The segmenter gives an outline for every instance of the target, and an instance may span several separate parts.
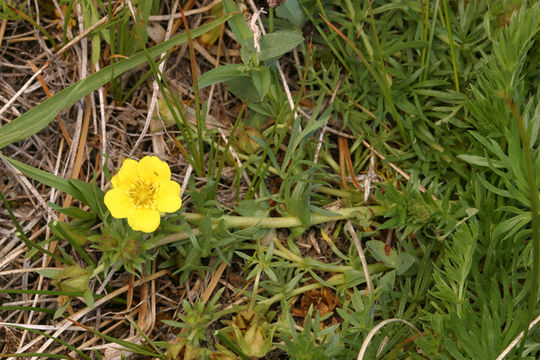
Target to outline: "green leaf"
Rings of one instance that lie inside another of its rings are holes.
[[[419,40],[414,41],[401,41],[397,42],[388,48],[384,50],[383,55],[386,56],[390,56],[394,55],[398,52],[409,49],[414,49],[418,50],[426,46],[428,42]],[[437,81],[439,80],[434,80]]]
[[[329,113],[317,120],[309,122],[299,135],[297,131],[294,131],[288,146],[286,154],[283,163],[282,167],[282,171],[284,171],[292,157],[297,153],[297,149],[300,149],[300,144],[306,141],[311,135],[325,124],[331,113]],[[295,126],[299,126],[299,117],[295,122]]]
[[[230,15],[231,14],[236,13],[236,15],[232,16],[228,22],[230,27],[236,38],[242,47],[251,39],[253,38],[253,34],[249,28],[247,24],[236,3],[232,0],[223,0],[223,5],[226,13]]]
[[[100,34],[96,34],[92,36],[92,57],[91,55],[92,64],[96,64],[99,60],[101,55],[100,53],[101,45],[101,39],[99,35]]]
[[[65,179],[25,164],[13,159],[0,155],[13,166],[27,176],[72,196],[76,199],[87,205],[91,208],[96,211],[102,216],[105,212],[103,201],[104,192],[95,185],[74,179]]]
[[[93,220],[96,218],[95,213],[85,211],[76,207],[69,207],[63,208],[60,206],[51,202],[46,203],[54,210],[64,214],[72,218],[86,220]]]
[[[269,203],[267,199],[250,199],[244,200],[239,202],[237,206],[235,207],[235,211],[241,216],[246,216],[266,217],[269,215],[270,209]]]
[[[68,179],[69,183],[79,190],[79,192],[85,197],[81,201],[88,205],[92,210],[96,211],[102,219],[107,210],[104,204],[104,192],[100,188],[93,184],[76,179]]]
[[[394,289],[395,282],[396,276],[396,270],[392,270],[384,275],[379,279],[379,285],[383,291],[388,293],[393,291]]]
[[[162,322],[167,325],[172,327],[185,328],[189,326],[187,324],[172,320],[159,320]]]
[[[263,100],[258,94],[258,92],[251,78],[236,77],[238,78],[229,79],[226,83],[228,90],[232,92],[236,96],[243,101],[248,101],[248,104],[253,103],[258,103]]]
[[[88,235],[84,233],[84,231],[78,228],[73,228],[68,224],[61,221],[52,221],[49,226],[57,236],[64,239],[69,242],[72,246],[87,263],[95,267],[95,265],[92,259],[82,247],[88,239]]]
[[[489,160],[484,157],[475,155],[461,154],[456,157],[468,163],[475,165],[484,167],[488,167],[493,166],[497,168],[504,168],[504,166],[500,161],[496,160]]]
[[[39,269],[35,271],[37,272],[37,273],[47,278],[53,279],[57,278],[60,273],[63,270],[55,269]]]
[[[42,130],[61,111],[95,90],[103,86],[110,81],[127,71],[147,61],[147,54],[142,51],[129,58],[104,68],[98,72],[78,81],[74,84],[52,96],[14,120],[0,128],[0,149],[12,143],[30,136]],[[151,57],[155,57],[187,41],[186,33],[182,33],[147,50]],[[217,27],[224,22],[228,20],[231,16],[226,15],[191,31],[191,36],[195,38]]]
[[[228,65],[221,66],[211,70],[205,73],[199,78],[198,83],[199,89],[212,85],[212,84],[224,82],[233,79],[241,77],[248,77],[248,74],[245,70],[245,66],[241,64],[226,64]]]
[[[411,267],[414,262],[414,260],[413,256],[408,253],[404,252],[400,254],[399,254],[397,258],[396,271],[397,269],[397,275],[400,275],[404,273]]]
[[[290,198],[286,200],[287,211],[291,216],[295,216],[301,221],[304,226],[309,226],[311,222],[311,213],[309,203],[309,196],[310,192],[308,187],[309,183],[304,181],[301,181],[296,184]]]
[[[83,293],[83,297],[86,304],[88,306],[93,309],[94,307],[94,300],[92,292],[89,290],[88,290]]]
[[[414,262],[414,258],[410,254],[406,253],[402,253],[398,255],[396,251],[392,248],[387,248],[385,243],[381,241],[375,240],[369,240],[366,244],[369,249],[374,257],[379,261],[383,262],[386,266],[397,269],[397,275],[400,275],[407,271]]]
[[[279,17],[287,20],[297,27],[300,28],[304,24],[305,20],[304,14],[297,0],[288,0],[281,3],[276,9],[276,15]]]
[[[53,316],[53,320],[58,318],[62,316],[67,309],[70,303],[70,301],[67,301],[65,304],[59,307],[58,307]]]
[[[371,240],[366,242],[366,246],[370,249],[372,254],[375,258],[377,260],[386,264],[395,262],[395,258],[397,258],[397,254],[394,249],[390,248],[387,253],[386,249],[386,245],[384,242],[377,240]]]
[[[72,196],[78,200],[84,202],[85,197],[70,181],[44,171],[25,164],[13,159],[8,158],[4,156],[0,155],[4,159],[7,161],[17,169],[27,176],[43,183],[46,185],[61,191]],[[1,130],[6,127],[2,127]]]
[[[253,81],[255,87],[261,99],[265,98],[267,94],[271,84],[271,75],[270,71],[268,67],[264,65],[254,68],[251,72],[251,77]]]
[[[259,54],[259,61],[265,61],[278,58],[284,54],[292,50],[304,40],[303,36],[300,32],[285,30],[281,30],[261,36],[260,45],[261,50]]]

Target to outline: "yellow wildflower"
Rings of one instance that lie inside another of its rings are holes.
[[[154,156],[146,156],[138,162],[127,158],[118,172],[111,180],[113,188],[105,194],[104,202],[114,218],[127,218],[129,226],[134,230],[149,233],[154,231],[160,225],[160,213],[171,213],[176,211],[181,207],[180,186],[177,182],[171,180],[171,172],[167,163]]]

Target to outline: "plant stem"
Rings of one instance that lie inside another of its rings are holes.
[[[454,74],[454,78],[456,90],[458,92],[460,91],[459,82],[458,70],[457,69],[455,53],[453,38],[452,30],[449,17],[448,9],[446,0],[443,0],[443,8],[444,16],[448,34],[449,40],[450,49]]]
[[[298,217],[256,217],[234,216],[225,215],[212,221],[217,222],[223,220],[228,227],[236,228],[240,228],[253,226],[257,226],[265,228],[286,228],[302,226],[303,224]],[[310,226],[316,225],[321,223],[352,218],[356,215],[367,218],[380,214],[383,210],[383,206],[366,206],[362,207],[353,207],[332,211],[337,215],[324,215],[312,213],[311,216]],[[183,215],[189,222],[195,222],[199,221],[204,217],[201,214],[187,213]]]
[[[263,305],[267,307],[278,301],[284,300],[284,299],[296,296],[308,291],[324,287],[323,283],[314,283],[297,288],[290,292],[284,292],[277,294],[270,298],[259,302],[259,305]],[[369,272],[371,275],[380,273],[389,268],[381,263],[376,263],[368,265]],[[346,281],[345,276],[339,275],[340,276],[335,276],[328,280],[327,283],[332,286],[336,286],[345,285]]]
[[[264,228],[287,228],[303,226],[301,220],[297,217],[249,217],[225,215],[212,220],[215,226],[221,221],[224,221],[225,225],[231,228],[244,228],[252,226],[256,226]],[[311,226],[327,222],[348,219],[359,216],[369,220],[372,216],[381,215],[385,207],[379,206],[365,206],[361,207],[354,207],[341,209],[333,211],[336,215],[324,215],[311,213],[311,220],[309,225]],[[186,232],[178,232],[166,236],[155,242],[155,247],[175,242],[176,241],[185,239],[189,236]],[[189,222],[198,222],[203,219],[203,215],[196,213],[186,213],[182,216]],[[192,232],[195,235],[199,235],[199,229],[193,229]]]
[[[269,33],[272,33],[274,30],[274,8],[270,8],[269,11]]]

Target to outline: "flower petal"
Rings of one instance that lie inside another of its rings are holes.
[[[166,181],[161,183],[158,191],[156,200],[157,204],[157,210],[161,212],[165,212],[169,213],[177,211],[181,206],[182,202],[180,194],[181,190],[180,186],[177,182],[173,181]]]
[[[114,188],[128,188],[134,180],[138,175],[137,171],[138,163],[136,160],[130,159],[126,159],[123,163],[119,171],[111,180]]]
[[[125,218],[127,217],[131,207],[131,205],[128,198],[123,190],[119,188],[115,188],[110,190],[106,193],[104,198],[104,202],[114,218]]]
[[[150,180],[153,183],[159,183],[171,180],[171,172],[169,166],[166,162],[162,161],[156,156],[145,156],[139,161],[137,171],[138,169],[138,175],[142,178]]]
[[[141,209],[132,208],[129,213],[128,218],[128,224],[133,230],[140,231],[148,233],[152,232],[156,230],[160,223],[160,213],[156,210],[140,208]]]

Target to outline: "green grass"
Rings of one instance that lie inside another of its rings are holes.
[[[156,0],[138,9],[141,24],[130,23],[127,9],[91,39],[95,43],[105,41],[130,58],[115,62],[0,127],[0,148],[29,136],[46,126],[61,110],[108,82],[115,98],[129,102],[132,89],[120,83],[118,75],[146,61],[142,74],[154,75],[177,134],[170,142],[196,171],[189,180],[183,208],[163,221],[157,232],[148,236],[130,230],[123,221],[112,219],[102,204],[103,192],[95,186],[61,179],[10,159],[24,174],[72,195],[86,206],[86,213],[62,209],[72,220],[53,236],[70,244],[53,257],[67,264],[84,264],[93,282],[103,281],[116,263],[136,275],[152,273],[151,262],[178,275],[176,286],[212,277],[224,262],[241,280],[242,286],[213,284],[218,291],[183,302],[175,318],[165,321],[168,333],[178,337],[174,345],[157,339],[154,332],[143,333],[140,324],[134,325],[145,341],[134,345],[87,326],[105,342],[115,342],[139,354],[166,359],[168,355],[197,353],[199,357],[264,358],[262,351],[292,359],[356,359],[369,334],[363,359],[496,359],[524,329],[525,337],[506,354],[506,359],[536,359],[540,353],[540,325],[525,330],[540,313],[539,271],[540,109],[540,4],[526,1],[419,1],[289,0],[261,18],[269,34],[260,38],[260,53],[253,43],[253,35],[233,0],[222,2],[226,15],[150,48],[143,24],[161,8]],[[194,38],[226,21],[242,51],[237,63],[207,70],[198,78]],[[196,119],[195,126],[186,120],[185,105],[158,68],[157,55],[183,43],[187,44]],[[237,114],[230,119],[232,136],[226,143],[208,123],[204,93],[215,84],[235,98]],[[341,174],[367,175],[373,172],[369,201],[348,179],[344,189]],[[351,221],[365,253],[373,291],[367,292],[366,275],[345,221]],[[279,58],[293,96],[290,104],[275,63]],[[96,264],[83,251],[90,245],[103,253]],[[235,201],[225,203],[224,189],[236,189]],[[47,253],[39,243],[30,243],[33,255]],[[223,179],[224,167],[234,168],[234,180]],[[98,13],[112,15],[114,11],[98,1]],[[84,231],[90,242],[78,244],[76,231]],[[327,124],[321,148],[317,154],[319,134]],[[94,294],[85,292],[85,303],[91,305]],[[289,51],[296,47],[299,54],[296,64]],[[338,131],[349,136],[338,146]],[[346,170],[346,146],[350,155],[350,169]],[[118,39],[105,36],[116,28]],[[233,161],[232,152],[243,162],[241,166]],[[2,289],[15,295],[19,289]],[[126,257],[126,249],[136,252]]]

